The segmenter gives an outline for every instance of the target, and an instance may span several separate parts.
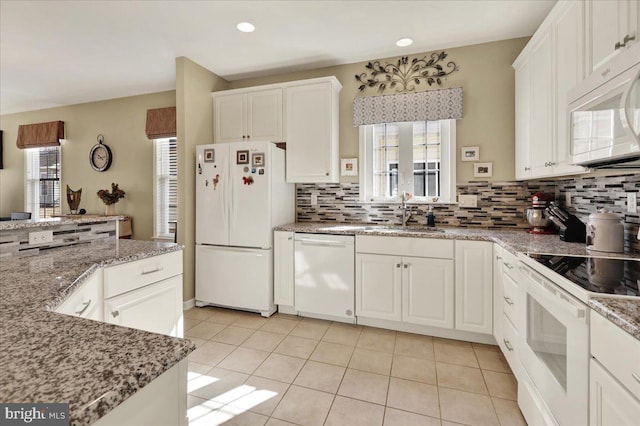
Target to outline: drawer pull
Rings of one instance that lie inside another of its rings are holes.
[[[410,265],[411,264],[404,264],[404,268],[407,269]]]
[[[498,255],[496,255],[496,260],[500,261],[501,259],[502,261],[502,257]]]
[[[112,317],[115,318],[119,316],[119,311],[117,310],[112,312],[111,313]]]
[[[159,266],[161,267],[156,267],[155,269],[147,270],[143,270],[141,273],[141,275],[146,275],[162,271],[163,269],[163,267]]]
[[[505,302],[511,306],[515,303],[508,297],[506,296],[502,297],[504,298]]]
[[[83,302],[82,303],[83,307],[79,310],[78,310],[74,312],[78,315],[81,315],[89,306],[91,303],[91,299],[87,300],[89,301]]]
[[[509,341],[505,339],[503,339],[503,341],[507,349],[511,352],[513,352],[513,348]]]
[[[633,372],[632,375],[633,378],[639,383],[640,383],[640,375],[637,373]]]
[[[401,266],[401,265],[399,262],[397,265],[396,263],[396,268],[400,268]]]
[[[505,262],[505,264],[504,264],[508,269],[513,270],[514,268],[512,264]]]

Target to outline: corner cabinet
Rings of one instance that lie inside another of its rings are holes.
[[[493,244],[489,242],[475,241],[455,241],[455,286],[456,290],[455,309],[455,328],[459,330],[487,334],[493,334]]]
[[[343,87],[335,77],[327,77],[296,82],[287,83],[285,90],[287,150],[286,155],[286,178],[288,182],[299,183],[338,182],[339,178],[339,93]]]

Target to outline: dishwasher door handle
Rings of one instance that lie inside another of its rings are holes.
[[[346,246],[350,244],[349,243],[341,241],[320,240],[310,239],[300,239],[295,241],[299,242],[304,245],[320,246],[341,247],[348,247]]]

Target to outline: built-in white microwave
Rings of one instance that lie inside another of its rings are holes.
[[[640,43],[637,43],[568,92],[571,135],[570,152],[573,164],[595,167],[640,161]]]

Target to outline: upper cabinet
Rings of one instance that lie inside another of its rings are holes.
[[[286,96],[287,167],[286,174],[288,182],[312,183],[317,182],[339,182],[339,169],[338,162],[339,151],[338,140],[339,126],[338,96],[342,86],[335,77],[328,77],[291,83],[285,88]]]
[[[214,142],[263,141],[286,142],[286,182],[299,183],[339,182],[339,148],[338,143],[339,125],[339,93],[342,87],[335,77],[319,78],[278,84],[217,92],[213,92],[214,112]]]
[[[637,0],[587,0],[585,4],[586,38],[586,71],[588,76],[603,66],[616,55],[625,49],[631,44],[638,41],[638,29],[640,22],[640,10]]]
[[[584,79],[584,59],[582,54],[584,45],[584,1],[558,2],[514,63],[516,82],[515,86],[516,94],[516,178],[520,180],[525,179],[565,175],[583,172],[584,168],[571,165],[570,148],[570,136],[567,93],[578,82]]]
[[[272,88],[274,89],[245,91],[247,90],[218,92],[213,94],[214,104],[214,142],[261,141],[274,141],[278,142],[284,140],[283,127],[283,88]]]

